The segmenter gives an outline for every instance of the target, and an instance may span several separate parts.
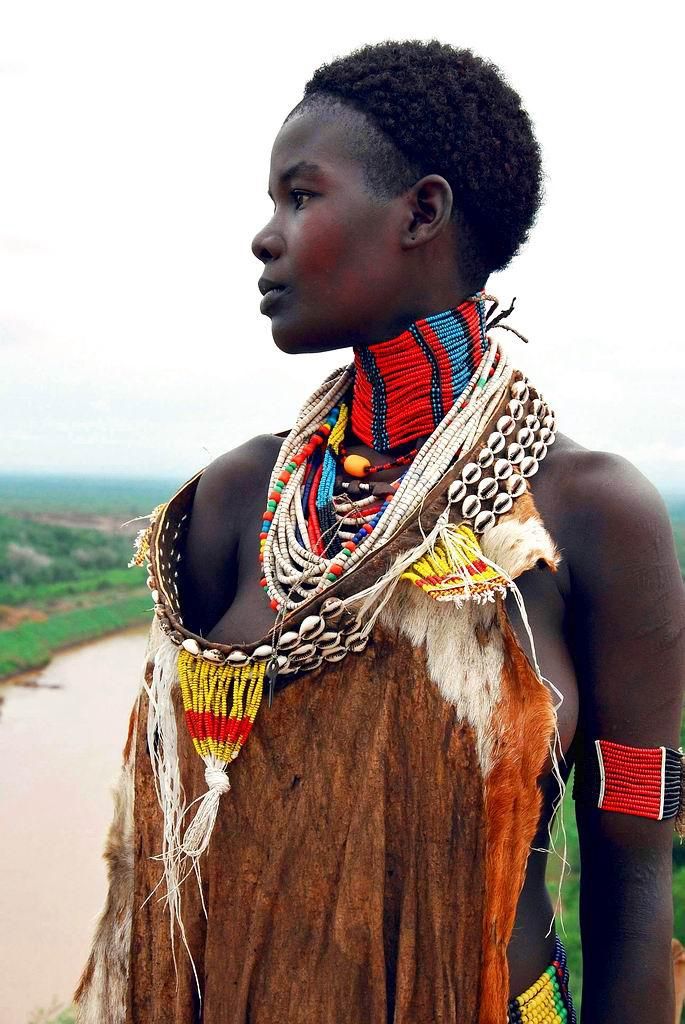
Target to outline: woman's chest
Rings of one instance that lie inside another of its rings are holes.
[[[562,595],[566,589],[569,569],[564,559],[563,545],[558,544],[562,558],[556,574],[547,568],[531,569],[516,576],[516,584],[523,600],[523,615],[512,591],[506,599],[506,609],[515,637],[532,664],[536,660],[557,709],[557,721],[562,752],[567,753],[575,734],[578,717],[578,690],[572,656],[567,640],[565,599]],[[272,630],[276,619],[260,581],[262,572],[259,556],[259,534],[256,525],[261,509],[247,504],[241,508],[239,538],[236,551],[234,578],[227,587],[230,596],[225,613],[209,632],[208,639],[221,643],[254,642],[263,638]],[[536,481],[534,496],[536,503],[545,507],[544,526],[553,541],[557,541],[557,532],[563,530],[563,521],[556,511],[553,481]],[[418,594],[434,617],[439,618],[445,608],[427,596]],[[462,650],[464,665],[454,664],[456,674],[467,671],[467,654]],[[456,645],[452,653],[456,663],[460,657],[460,647]],[[415,590],[407,580],[401,580],[400,588]],[[414,641],[419,648],[426,640],[417,634]],[[468,609],[460,609],[461,619],[468,618]],[[546,769],[551,771],[551,760]],[[531,635],[535,646],[531,646]]]

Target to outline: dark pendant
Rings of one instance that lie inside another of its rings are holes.
[[[277,658],[274,656],[269,660],[265,673],[268,684],[268,707],[271,708],[273,701],[274,691],[275,685],[279,670],[279,666]]]

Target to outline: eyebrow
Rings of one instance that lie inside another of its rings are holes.
[[[302,160],[292,165],[281,173],[279,180],[279,184],[286,184],[295,177],[300,174],[316,175],[322,173],[322,168],[316,164],[306,160]],[[268,193],[271,198],[271,193],[269,189]]]

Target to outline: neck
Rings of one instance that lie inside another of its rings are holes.
[[[387,451],[432,433],[463,392],[481,360],[486,349],[484,300],[479,296],[474,300],[466,300],[457,307],[416,321],[395,338],[354,349],[355,376],[351,406],[351,423],[354,434],[366,445],[380,451]]]

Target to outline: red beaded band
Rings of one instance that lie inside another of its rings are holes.
[[[574,799],[593,803],[599,809],[629,814],[659,820],[676,817],[680,808],[683,768],[683,754],[679,751],[663,746],[651,748],[640,748],[600,739],[594,741],[594,756],[587,761],[577,762],[572,795]]]

